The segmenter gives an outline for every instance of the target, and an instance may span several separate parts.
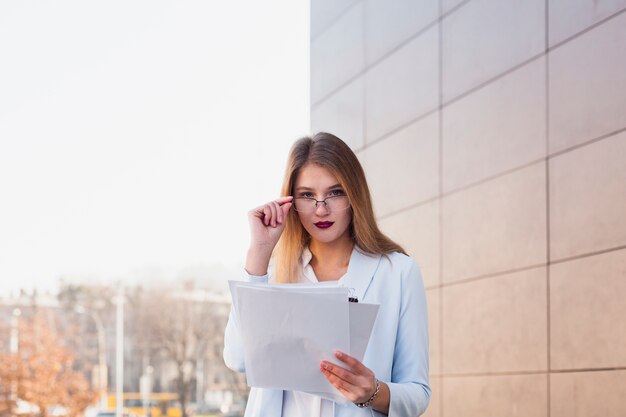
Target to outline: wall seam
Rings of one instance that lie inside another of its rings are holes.
[[[444,107],[448,106],[495,82],[503,78],[541,58],[545,55],[545,51],[541,51],[499,73],[459,94],[444,102]]]
[[[551,313],[550,290],[551,285],[550,274],[550,247],[551,243],[550,230],[550,166],[549,145],[550,139],[549,134],[550,114],[549,110],[550,106],[549,81],[549,19],[550,15],[549,0],[545,0],[545,51],[544,74],[545,78],[544,82],[545,106],[545,168],[546,216],[546,319],[547,323],[546,330],[547,343],[546,350],[546,363],[547,367],[546,382],[546,396],[547,400],[546,409],[546,413],[547,417],[551,417],[551,379],[550,375],[551,371]]]
[[[543,375],[547,375],[546,371],[537,370],[535,371],[505,371],[483,372],[470,372],[448,373],[443,373],[435,376],[441,378],[465,378],[480,377],[503,376],[520,376]]]
[[[499,277],[501,276],[543,267],[553,266],[558,264],[577,260],[604,254],[626,250],[626,245],[621,245],[611,248],[592,252],[571,257],[558,260],[554,260],[549,263],[543,263],[533,264],[517,268],[502,270],[491,273],[465,278],[441,284],[442,285],[432,285],[425,287],[428,290],[440,288],[446,288],[452,286],[475,282],[480,280]]]
[[[440,3],[440,13],[441,19],[443,19],[449,16],[469,3],[472,0],[465,0],[452,7],[451,9],[444,13],[443,10],[443,6],[441,0]]]
[[[575,150],[585,147],[594,143],[610,137],[621,133],[626,132],[626,127],[624,127],[599,136],[569,147],[559,151],[555,152],[548,157],[552,159]]]
[[[558,259],[550,261],[550,265],[554,265],[571,261],[599,255],[618,251],[626,249],[626,245],[622,245],[613,247],[600,250],[572,256]]]
[[[600,368],[582,368],[555,370],[549,372],[545,371],[506,371],[484,372],[451,373],[432,374],[431,376],[438,378],[469,378],[478,377],[501,376],[518,376],[539,375],[562,374],[574,373],[591,372],[603,372],[622,371],[626,371],[626,367],[602,367]]]
[[[560,47],[570,42],[592,30],[604,24],[613,19],[626,12],[626,8],[624,8],[596,22],[582,30],[570,36],[548,48],[548,51],[551,51]]]
[[[338,15],[331,19],[329,23],[318,32],[315,36],[311,36],[309,43],[311,44],[320,37],[331,28],[348,13],[358,4],[363,2],[363,0],[356,0],[351,4],[341,11]],[[312,19],[312,15],[311,17],[310,21]]]
[[[567,373],[590,372],[597,372],[620,371],[626,371],[626,367],[609,367],[587,368],[583,368],[561,369],[553,369],[550,373],[563,374]]]
[[[439,370],[443,375],[444,365],[444,304],[445,300],[443,292],[443,219],[443,127],[442,95],[443,89],[443,23],[443,0],[438,1],[439,14],[437,23],[438,37],[438,125],[438,194],[437,198],[438,204],[438,246],[439,251],[438,268],[439,275],[438,279],[440,287],[439,293]],[[445,412],[444,395],[444,381],[442,377],[439,381],[439,388],[441,392],[439,396],[439,404],[440,416],[443,417]]]
[[[377,138],[367,142],[367,147],[377,144],[399,132],[407,128],[413,124],[418,122],[432,115],[439,110],[437,107],[432,109],[400,125],[392,130]]]
[[[367,92],[368,94],[365,76],[367,75],[363,74],[363,78],[361,82],[361,96],[362,104],[361,102],[362,122],[362,146],[361,150],[366,149],[369,145],[367,141],[367,114]],[[363,46],[363,65],[366,65],[367,49],[366,38],[365,34],[367,29],[366,24],[366,19],[367,9],[364,5],[362,16],[362,29],[361,34]]]
[[[438,195],[425,199],[411,204],[394,211],[389,212],[379,216],[377,218],[381,220],[389,218],[402,213],[437,201],[441,197]]]
[[[460,187],[450,189],[442,194],[446,197],[453,195],[484,184],[498,179],[499,178],[509,175],[545,161],[546,160],[545,156],[543,157],[531,160],[523,164],[515,166],[511,168],[481,179],[467,184]]]
[[[545,267],[548,265],[544,263],[540,263],[536,264],[533,264],[517,268],[508,269],[508,270],[497,271],[492,273],[476,276],[461,279],[450,282],[442,282],[442,288],[446,288],[450,287],[474,282],[491,278],[502,277],[500,276],[507,275],[527,271],[534,269]]]

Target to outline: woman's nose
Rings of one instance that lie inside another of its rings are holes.
[[[325,201],[319,201],[316,203],[316,207],[315,212],[317,215],[328,214],[329,212],[329,210]]]

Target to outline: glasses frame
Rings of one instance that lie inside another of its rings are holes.
[[[340,211],[348,209],[351,205],[349,199],[347,195],[337,195],[335,196],[329,196],[322,200],[318,200],[312,197],[295,197],[293,206],[296,211],[305,213],[310,212],[314,212],[317,208],[319,203],[324,203],[324,207],[329,211],[333,211],[329,207],[327,200],[335,198],[345,198],[349,201],[346,207],[341,209],[335,209],[336,211]],[[297,204],[296,205],[296,200],[301,200],[314,201],[315,203],[314,208],[308,211],[306,210],[299,210],[296,208]]]

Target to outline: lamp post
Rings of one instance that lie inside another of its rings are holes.
[[[145,364],[144,368],[144,372],[140,378],[140,391],[142,398],[142,402],[144,410],[144,417],[150,417],[152,416],[150,396],[153,388],[153,367]]]
[[[122,283],[118,283],[118,287],[117,296],[115,297],[116,309],[116,417],[122,417],[123,413],[123,384],[124,378],[123,374],[124,354],[124,288]]]
[[[11,323],[10,344],[10,353],[17,355],[19,351],[19,329],[18,324],[20,314],[21,316],[21,311],[19,308],[15,308],[12,313]],[[15,375],[15,378],[12,378],[11,387],[11,401],[15,404],[17,404],[18,394],[17,375]],[[17,374],[18,360],[15,360],[13,364],[15,370]]]
[[[85,309],[85,307],[78,305],[80,306],[76,306],[75,311],[80,314],[88,314],[93,320],[96,326],[98,337],[98,355],[99,361],[98,370],[100,406],[103,410],[107,408],[107,376],[106,353],[105,333],[103,324],[101,319],[97,312]]]

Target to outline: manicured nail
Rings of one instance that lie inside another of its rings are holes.
[[[341,358],[343,357],[343,353],[339,351],[337,351],[336,353],[335,351],[335,356],[336,354],[337,358]]]

